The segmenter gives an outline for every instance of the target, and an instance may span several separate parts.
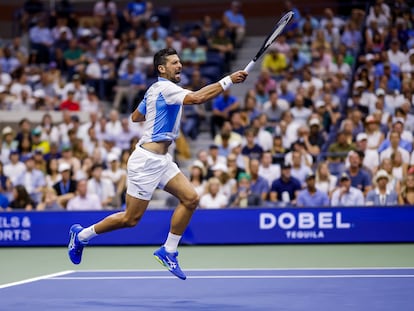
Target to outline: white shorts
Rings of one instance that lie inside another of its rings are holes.
[[[151,200],[154,191],[157,187],[163,189],[168,182],[180,172],[180,171],[177,165],[172,159],[171,155],[167,153],[164,155],[156,154],[141,147],[142,146],[137,146],[131,155],[128,161],[127,166],[128,181],[127,188],[127,193],[133,197],[145,200]]]

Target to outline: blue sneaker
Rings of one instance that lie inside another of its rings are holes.
[[[154,252],[154,254],[155,258],[173,274],[184,281],[186,278],[186,276],[182,271],[177,260],[178,252],[172,253],[168,253],[165,248],[164,245]]]
[[[70,241],[68,247],[68,254],[70,259],[74,264],[78,264],[81,262],[83,249],[87,242],[81,242],[78,238],[78,236],[79,232],[83,230],[82,226],[78,224],[76,224],[71,226],[70,231]]]

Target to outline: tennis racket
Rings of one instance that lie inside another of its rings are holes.
[[[279,21],[274,28],[271,34],[266,38],[261,47],[255,56],[245,68],[244,71],[245,71],[249,72],[252,68],[257,60],[261,57],[268,48],[276,39],[281,33],[292,18],[294,14],[292,11],[290,11],[284,15]]]

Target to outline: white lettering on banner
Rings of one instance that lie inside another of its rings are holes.
[[[24,229],[23,230],[17,229],[6,229],[4,230],[0,230],[0,242],[3,241],[29,241],[31,238],[31,234],[30,230]]]
[[[259,213],[259,226],[260,230],[269,230],[278,227],[283,230],[286,230],[286,237],[289,239],[320,239],[325,237],[324,229],[347,229],[351,228],[351,224],[343,221],[341,212],[319,212],[315,213],[307,212],[292,213],[288,212],[283,212],[277,216],[272,213]],[[320,230],[314,230],[316,229],[322,229]]]
[[[16,228],[20,227],[20,218],[16,216],[12,216],[14,217],[0,217],[0,228]]]
[[[26,216],[22,217],[15,216],[9,217],[5,216],[0,217],[0,242],[5,241],[29,241],[31,238],[31,232],[29,228],[31,228],[31,222],[30,217]]]
[[[315,222],[314,217],[312,213],[299,213],[298,218],[298,227],[302,228],[303,229],[310,229],[315,227]]]

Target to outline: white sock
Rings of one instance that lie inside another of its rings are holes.
[[[181,237],[180,235],[176,235],[170,232],[164,245],[165,248],[167,252],[172,253],[176,252],[177,250],[178,245],[180,241]]]
[[[82,242],[87,242],[94,237],[97,236],[96,231],[95,233],[94,225],[90,226],[91,227],[86,228],[79,232],[78,237],[78,239]]]

